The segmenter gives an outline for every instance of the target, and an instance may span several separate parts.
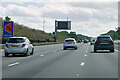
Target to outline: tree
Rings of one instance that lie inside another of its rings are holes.
[[[10,21],[11,19],[11,17],[10,19],[7,15],[5,18],[5,21]]]
[[[120,27],[118,27],[116,32],[120,33]]]
[[[120,39],[120,27],[118,27],[116,33],[117,31],[118,39]]]
[[[70,34],[69,34],[71,38],[73,38],[77,40],[77,37],[76,32],[70,32]]]

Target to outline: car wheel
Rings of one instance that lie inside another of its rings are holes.
[[[77,50],[77,47],[74,49]]]
[[[5,52],[5,57],[8,57],[10,55],[6,53]]]
[[[94,52],[97,52],[96,48],[95,50],[94,48]]]
[[[66,50],[65,46],[63,49],[64,50]]]
[[[12,54],[12,56],[15,56],[15,54]]]
[[[32,48],[32,53],[31,51],[30,55],[33,55],[34,49],[35,48]]]
[[[29,56],[29,53],[28,48],[25,54],[26,57]]]
[[[111,49],[110,52],[114,52],[114,49]]]

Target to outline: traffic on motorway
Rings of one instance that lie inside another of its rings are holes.
[[[77,41],[73,38],[66,38],[62,44],[56,44],[41,46],[34,46],[33,47],[34,43],[30,42],[28,38],[24,37],[10,37],[6,43],[3,51],[4,53],[4,55],[2,55],[3,63],[2,77],[5,78],[51,78],[97,78],[106,78],[104,79],[111,78],[115,78],[115,80],[118,76],[118,48],[117,44],[113,42],[112,38],[108,35],[103,35],[105,36],[99,36],[96,38],[91,38],[91,40],[83,39],[85,40],[79,40]],[[82,80],[84,79],[79,79]],[[92,42],[92,46],[91,44]]]
[[[29,41],[29,39],[25,37],[13,37],[9,38],[5,45],[4,51],[5,57],[8,57],[10,53],[11,54],[13,55],[13,56],[17,54],[21,54],[25,56],[28,56],[33,55],[34,51],[33,43]],[[101,35],[103,36],[99,36],[96,38],[91,38],[91,39],[90,41],[86,39],[82,40],[83,41],[78,40],[78,43],[82,43],[80,42],[86,43],[90,42],[91,45],[94,45],[94,52],[97,52],[97,50],[109,50],[110,52],[114,52],[114,42],[110,36],[108,35]],[[77,43],[75,39],[73,38],[69,38],[65,39],[65,40],[63,44],[63,50],[67,50],[69,48],[74,48],[75,50],[79,49],[77,47]]]
[[[0,78],[2,76],[3,80],[32,80],[43,80],[44,78],[48,79],[49,78],[53,80],[57,78],[68,80],[69,78],[72,80],[118,80],[120,70],[119,68],[120,64],[119,60],[120,46],[120,28],[118,24],[118,10],[119,6],[118,2],[93,2],[89,1],[87,2],[71,0],[66,2],[59,0],[54,2],[54,0],[13,0],[15,1],[9,0],[1,0],[0,10],[1,9],[0,13],[1,17],[0,18],[0,57],[1,55],[0,62],[1,60],[0,69],[0,73],[1,71]]]

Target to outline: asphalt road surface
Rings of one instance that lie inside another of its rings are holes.
[[[73,49],[63,50],[63,46],[62,44],[50,45],[42,46],[38,46],[34,47],[34,55],[26,57],[22,56],[16,56],[4,57],[4,52],[3,50],[1,51],[2,55],[2,77],[5,78],[118,78],[118,45],[115,45],[115,52],[113,53],[108,52],[110,51],[99,51],[96,53],[93,52],[93,44],[92,47],[89,43],[83,44],[85,43],[79,43],[78,45],[78,49],[76,50]]]

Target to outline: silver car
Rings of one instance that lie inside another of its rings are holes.
[[[68,48],[75,48],[76,51],[77,49],[77,44],[75,39],[73,38],[69,38],[65,39],[63,46],[63,50],[66,50]]]
[[[12,55],[19,54],[24,54],[26,56],[33,55],[34,48],[32,44],[29,40],[28,38],[24,37],[10,37],[6,43],[5,46],[4,50],[5,54],[6,57],[10,55],[8,54],[14,54]]]

